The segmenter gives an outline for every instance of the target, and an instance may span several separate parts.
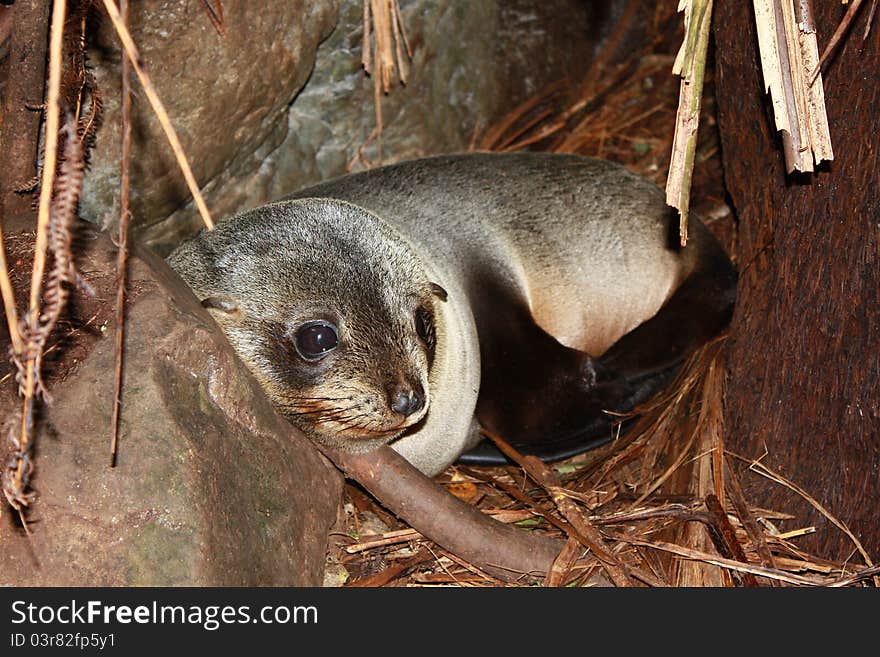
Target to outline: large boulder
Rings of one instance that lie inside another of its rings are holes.
[[[212,213],[218,218],[274,199],[318,181],[377,162],[373,81],[361,67],[362,2],[262,2],[258,10],[241,0],[223,0],[228,35],[219,37],[200,4],[179,0],[147,0],[133,4],[132,29],[148,71],[177,129]],[[588,67],[596,41],[613,16],[576,0],[400,0],[401,13],[414,54],[406,87],[396,86],[383,99],[383,160],[388,163],[409,157],[467,149],[473,137],[529,95],[566,75],[578,79]],[[165,253],[201,224],[166,140],[140,90],[135,109],[132,186],[134,221],[143,240]],[[113,224],[118,216],[119,156],[119,46],[111,25],[105,20],[90,55],[104,102],[104,114],[81,206],[82,215],[97,224]]]
[[[202,3],[185,0],[146,0],[131,3],[130,29],[146,69],[178,133],[197,180],[203,184],[224,171],[239,171],[255,150],[275,148],[284,139],[286,110],[311,73],[318,43],[330,33],[336,22],[339,0],[290,0],[254,3],[241,0],[223,0],[226,31],[223,37],[215,30]],[[92,163],[81,201],[81,213],[91,220],[102,223],[117,216],[120,154],[120,75],[121,45],[110,20],[104,18],[87,54],[104,104],[103,120],[91,158]],[[191,198],[161,128],[134,75],[134,89],[131,205],[136,223],[147,225],[160,220]]]
[[[44,407],[36,443],[35,500],[28,515],[32,536],[29,542],[10,508],[4,508],[0,533],[0,585],[34,586],[131,585],[321,585],[329,529],[335,520],[341,493],[341,478],[306,440],[276,413],[210,317],[174,273],[158,257],[147,254],[130,262],[132,299],[128,307],[121,431],[117,465],[110,468],[110,423],[114,391],[113,248],[108,239],[93,235],[77,262],[98,295],[93,299],[78,297],[72,323],[78,329],[63,337],[62,358],[47,367],[52,403]],[[2,403],[7,418],[20,404],[7,380]]]

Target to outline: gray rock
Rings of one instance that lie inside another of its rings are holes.
[[[117,467],[109,468],[109,439],[114,367],[113,286],[113,250],[106,237],[90,240],[87,254],[76,259],[98,293],[98,300],[81,300],[80,317],[107,323],[94,337],[85,329],[64,345],[65,361],[55,365],[50,387],[54,399],[40,424],[33,486],[38,495],[30,513],[32,540],[30,544],[6,507],[0,523],[0,585],[34,586],[131,585],[273,585],[314,586],[322,584],[328,532],[338,516],[342,479],[310,443],[277,415],[209,316],[179,279],[155,255],[130,263],[132,300],[128,310],[122,426]],[[2,405],[7,414],[16,400],[6,399]]]
[[[242,0],[223,0],[227,36],[221,37],[213,27],[201,3],[184,0],[145,0],[131,4],[130,28],[144,64],[179,135],[198,182],[204,184],[225,170],[239,170],[242,162],[267,143],[277,146],[284,137],[286,108],[309,77],[318,43],[329,34],[335,24],[339,0],[281,1],[255,3]],[[81,214],[94,222],[111,223],[117,219],[120,149],[120,44],[112,25],[106,17],[88,54],[104,101],[104,115],[81,202]],[[191,198],[168,143],[134,74],[132,75],[136,98],[133,109],[132,208],[136,224],[146,226],[168,215]]]
[[[240,171],[228,170],[208,184],[207,192],[219,217],[273,200],[311,183],[363,167],[364,161],[348,166],[361,155],[365,162],[377,162],[376,143],[369,139],[376,126],[373,80],[365,74],[361,64],[362,3],[350,1],[341,5],[338,25],[331,36],[321,44],[312,76],[288,111],[283,141],[253,153],[248,174],[243,179]],[[409,83],[403,88],[395,80],[391,93],[383,98],[384,127],[382,137],[384,161],[389,162],[412,156],[466,149],[475,120],[487,121],[497,100],[499,83],[492,71],[493,47],[489,37],[498,21],[498,11],[494,0],[415,0],[401,3],[406,32],[415,49],[415,59],[409,65]],[[146,238],[154,247],[177,242],[180,234],[200,228],[198,219],[191,204],[147,232]]]
[[[178,130],[212,213],[218,218],[270,201],[304,186],[378,161],[375,141],[370,140],[376,126],[372,81],[361,67],[362,3],[357,0],[260,4],[260,12],[241,1],[225,0],[228,37],[218,37],[199,3],[151,0],[135,4],[132,26],[149,71]],[[605,20],[601,13],[577,0],[555,0],[539,3],[523,0],[401,0],[402,15],[414,54],[406,87],[396,86],[383,99],[383,162],[430,154],[466,150],[474,133],[486,127],[532,93],[566,75],[577,77],[587,69],[594,44],[586,35],[589,25]],[[143,93],[138,91],[133,180],[134,221],[143,239],[164,254],[202,224]],[[105,122],[100,131],[81,206],[82,215],[99,224],[112,225],[117,217],[119,141],[118,46],[109,25],[103,25],[98,45],[90,55],[105,102]]]

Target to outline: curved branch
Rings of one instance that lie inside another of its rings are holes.
[[[324,446],[317,447],[348,476],[361,484],[385,506],[426,537],[482,570],[504,581],[517,581],[528,575],[546,575],[565,542],[500,523],[450,494],[387,446],[364,454],[343,453]]]

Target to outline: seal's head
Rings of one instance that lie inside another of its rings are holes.
[[[347,202],[330,199],[303,199],[266,205],[232,219],[181,246],[167,259],[218,321],[234,348],[262,385],[278,409],[311,438],[337,448],[360,453],[392,440],[424,418],[430,402],[429,374],[437,345],[435,300],[446,298],[442,288],[428,279],[416,254],[392,228],[371,213]]]

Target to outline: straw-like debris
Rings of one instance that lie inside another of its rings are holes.
[[[765,586],[834,586],[864,584],[878,571],[869,560],[834,563],[802,552],[773,525],[788,515],[749,506],[726,462],[701,448],[702,435],[715,431],[708,415],[700,422],[701,408],[709,403],[722,378],[722,338],[704,347],[689,359],[667,392],[651,402],[633,428],[610,445],[551,466],[540,464],[549,474],[523,458],[528,477],[516,466],[489,468],[453,466],[436,481],[498,522],[506,522],[532,532],[561,539],[558,555],[549,568],[543,585],[564,586],[595,585],[596,575],[612,564],[621,570],[607,580],[637,586],[726,585]],[[459,584],[494,586],[499,584],[495,577],[477,578],[473,571],[442,555],[444,551],[350,486],[351,507],[346,538],[336,537],[330,559],[346,569],[352,586],[438,585]],[[708,464],[708,494],[701,495],[699,485],[702,464]],[[590,527],[597,544],[583,543],[584,526]],[[580,517],[585,524],[573,532],[571,519]],[[715,477],[711,469],[720,462],[723,477]],[[737,500],[722,507],[722,500]],[[541,484],[531,483],[534,474]]]
[[[687,231],[690,201],[691,179],[693,173],[707,56],[713,0],[683,0],[679,6],[685,12],[685,37],[673,66],[673,73],[681,77],[680,90],[669,173],[666,184],[666,198],[669,205],[680,211],[680,244],[685,247],[687,240]]]
[[[362,64],[365,72],[373,78],[376,125],[375,134],[378,163],[382,162],[382,143],[381,139],[383,126],[382,107],[382,95],[390,92],[392,78],[396,74],[401,84],[406,85],[408,73],[407,61],[412,59],[412,50],[407,39],[404,25],[397,0],[363,0]]]
[[[754,4],[759,47],[765,86],[770,94],[777,129],[781,132],[787,171],[812,172],[820,162],[833,159],[830,132],[827,120],[815,25],[809,0],[798,2],[790,0],[756,0]]]

